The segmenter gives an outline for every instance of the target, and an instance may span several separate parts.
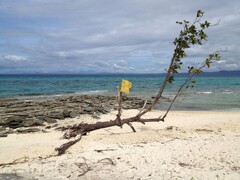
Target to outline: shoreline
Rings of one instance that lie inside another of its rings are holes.
[[[2,166],[0,168],[0,176],[5,173],[18,175],[26,178],[32,178],[59,179],[77,179],[80,177],[87,179],[92,179],[96,178],[103,179],[111,178],[118,179],[135,177],[134,179],[140,178],[151,179],[168,178],[199,179],[240,179],[240,149],[239,145],[240,141],[240,112],[188,112],[171,111],[165,122],[155,123],[147,123],[144,125],[137,123],[133,124],[137,131],[135,134],[127,125],[122,128],[114,127],[95,131],[82,138],[82,140],[73,146],[63,156],[55,156],[54,148],[55,148],[68,141],[60,139],[62,132],[51,129],[44,133],[40,132],[25,134],[12,134],[5,138],[0,138],[0,163],[10,163],[17,159],[24,163]],[[110,113],[101,115],[99,120],[97,120],[88,115],[67,119],[64,121],[59,120],[60,126],[70,124],[84,122],[94,123],[97,121],[104,121],[112,119],[116,116],[116,111],[111,111]],[[125,110],[122,117],[128,117],[137,113],[137,110]],[[155,110],[146,115],[149,117],[157,117],[162,112]]]

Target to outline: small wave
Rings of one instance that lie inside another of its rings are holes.
[[[34,92],[34,95],[30,94],[32,95],[27,94],[29,95],[15,96],[14,96],[15,98],[25,100],[38,100],[51,99],[56,98],[69,96],[84,95],[96,95],[100,94],[99,95],[108,93],[108,90],[94,90],[90,91],[76,92],[65,92],[58,94],[60,93],[56,94],[40,94],[40,95],[36,93],[36,95]]]
[[[228,94],[232,94],[234,92],[230,90],[225,90],[221,93]]]
[[[87,94],[103,94],[108,93],[108,90],[93,90],[89,91],[77,92],[73,93],[73,94],[77,95],[80,94],[78,95]]]
[[[79,95],[88,95],[101,94],[105,94],[109,92],[106,90],[92,90],[90,91],[75,92],[66,92],[59,94],[50,95],[48,96],[56,97],[69,96],[74,95],[72,96]]]
[[[66,95],[66,94],[56,94],[56,95],[51,95],[51,96],[54,96],[54,97],[60,97]],[[50,95],[49,96],[50,96]]]
[[[200,94],[212,94],[214,92],[210,91],[201,91],[196,93]]]

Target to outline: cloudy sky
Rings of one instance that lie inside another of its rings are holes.
[[[240,70],[240,0],[203,0],[199,1],[187,0],[0,0],[0,74],[7,73],[102,73],[106,72],[115,73],[155,73],[164,72],[168,65],[174,48],[172,42],[180,30],[180,26],[176,24],[176,20],[181,20],[186,19],[192,21],[198,9],[204,10],[205,14],[204,19],[207,19],[214,23],[221,19],[220,25],[211,27],[207,32],[209,36],[209,41],[205,43],[203,47],[194,47],[188,51],[189,56],[183,60],[185,64],[195,65],[203,59],[208,54],[217,50],[229,49],[228,51],[222,54],[222,60],[211,69],[212,71],[227,70]]]

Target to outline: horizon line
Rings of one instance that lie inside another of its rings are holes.
[[[33,73],[5,73],[1,74],[0,72],[0,75],[154,75],[165,74],[168,72],[156,73],[116,73],[106,72],[90,73],[66,73],[62,72],[48,73],[44,73],[37,72]],[[199,75],[203,74],[216,73],[231,72],[229,73],[234,72],[239,72],[240,74],[240,70],[219,70],[221,71],[207,72],[203,72]],[[180,74],[189,74],[186,72],[179,72],[181,73],[177,73]]]

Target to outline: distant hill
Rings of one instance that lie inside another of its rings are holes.
[[[240,76],[240,70],[238,71],[225,71],[211,72],[204,72],[200,75],[203,76]]]

